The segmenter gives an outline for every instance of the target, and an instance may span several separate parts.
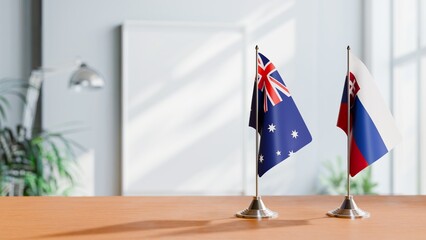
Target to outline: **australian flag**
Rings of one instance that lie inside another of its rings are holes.
[[[257,57],[258,65],[257,87],[258,95],[258,129],[260,136],[260,146],[258,160],[258,173],[260,177],[270,169],[287,158],[312,141],[311,135],[302,117],[295,104],[287,87],[272,62],[259,52]],[[251,111],[250,115],[249,126],[256,128],[256,84],[253,91]]]

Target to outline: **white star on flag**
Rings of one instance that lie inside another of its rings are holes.
[[[281,154],[281,151],[277,151],[276,154],[278,156],[282,155]]]
[[[269,132],[274,132],[276,130],[276,126],[272,123],[273,124],[269,124],[268,128]]]
[[[295,153],[292,151],[293,150],[289,151],[288,156],[290,157]]]
[[[293,130],[291,134],[293,138],[297,138],[298,136],[298,132],[295,130]]]
[[[259,158],[260,163],[262,163],[264,160],[264,156],[262,155],[260,155]]]

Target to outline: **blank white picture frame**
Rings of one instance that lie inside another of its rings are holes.
[[[245,38],[244,29],[237,26],[197,23],[131,22],[125,22],[122,27],[122,157],[122,195],[243,195],[245,172],[244,147],[244,128],[248,128],[248,109],[243,109],[248,105],[244,101],[247,97],[245,91],[249,82],[246,75]]]

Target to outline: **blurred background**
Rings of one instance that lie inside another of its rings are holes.
[[[426,83],[426,2],[419,0],[297,0],[233,0],[229,1],[161,0],[0,0],[0,79],[5,82],[2,86],[0,101],[6,102],[1,125],[4,144],[1,151],[2,163],[3,195],[79,195],[92,196],[117,195],[254,195],[255,161],[255,133],[247,126],[255,71],[255,44],[274,63],[288,87],[313,137],[313,141],[290,158],[273,168],[260,179],[260,195],[274,195],[340,194],[344,191],[346,160],[346,135],[336,127],[336,123],[346,70],[346,48],[349,44],[352,50],[370,69],[382,94],[393,114],[403,137],[402,143],[352,181],[355,194],[426,194],[426,110]],[[32,71],[40,67],[55,69],[53,74],[43,74],[32,137],[21,135],[15,127],[23,122],[29,92],[35,88],[28,81]],[[76,59],[82,59],[100,74],[106,84],[96,91],[75,91],[69,88],[72,70],[64,67],[73,64]],[[39,154],[22,155],[15,146],[26,149],[29,143]],[[24,83],[13,91],[8,86],[14,82]],[[13,138],[6,134],[4,129],[11,129]],[[15,93],[22,90],[24,101]],[[8,155],[8,145],[16,154]],[[45,136],[60,137],[51,141]]]

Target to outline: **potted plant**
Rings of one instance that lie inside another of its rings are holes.
[[[35,132],[30,138],[26,132],[31,130],[19,125],[14,130],[3,125],[7,115],[7,111],[10,107],[8,95],[12,95],[19,98],[25,103],[25,95],[22,93],[30,87],[29,85],[15,80],[2,80],[0,83],[0,188],[0,195],[4,196],[67,195],[75,184],[74,172],[73,171],[77,165],[75,159],[74,148],[81,148],[81,146],[63,135],[68,131],[57,132],[43,131]]]
[[[324,194],[341,195],[346,194],[347,174],[347,170],[344,165],[341,157],[337,157],[336,161],[334,162],[329,161],[324,163],[325,174],[320,177],[321,183],[321,188],[320,193]],[[350,184],[350,188],[352,193],[356,195],[366,195],[377,194],[375,190],[378,184],[372,180],[372,168],[370,167],[360,173],[355,177],[351,179]]]

